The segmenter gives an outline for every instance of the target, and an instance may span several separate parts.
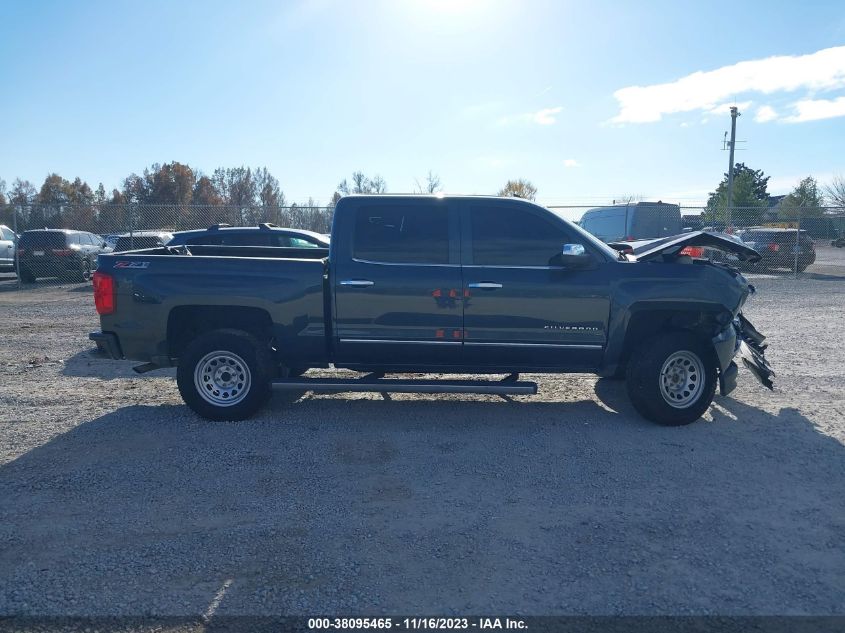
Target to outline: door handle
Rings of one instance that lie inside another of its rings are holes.
[[[467,287],[474,289],[482,289],[489,290],[500,289],[504,286],[500,283],[490,282],[477,282],[473,283],[469,283]]]
[[[351,280],[343,280],[339,282],[339,285],[343,286],[359,288],[374,286],[374,282],[370,280],[356,279]]]

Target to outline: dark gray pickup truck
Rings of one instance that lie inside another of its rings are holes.
[[[176,365],[178,386],[187,405],[206,419],[245,419],[265,403],[272,388],[286,390],[520,394],[536,393],[537,384],[519,380],[518,373],[587,373],[626,378],[629,396],[641,415],[660,424],[677,425],[693,422],[707,410],[718,386],[724,396],[736,386],[736,353],[768,388],[773,373],[763,355],[764,339],[739,312],[753,289],[736,269],[683,254],[688,245],[726,250],[741,260],[755,261],[760,255],[741,243],[700,232],[664,238],[620,253],[553,212],[523,199],[445,196],[348,196],[337,203],[329,249],[204,246],[165,247],[101,256],[93,287],[102,330],[89,336],[113,358],[143,361],[138,372]],[[400,377],[418,373],[508,374],[503,380],[437,380]],[[366,373],[360,378],[303,377],[305,370],[332,366]]]

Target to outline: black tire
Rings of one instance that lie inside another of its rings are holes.
[[[36,282],[36,276],[30,270],[25,268],[21,268],[19,272],[21,282],[29,284]]]
[[[664,426],[677,426],[689,424],[700,418],[708,409],[714,397],[717,379],[717,368],[715,355],[705,342],[689,332],[674,332],[655,336],[645,341],[634,350],[629,360],[626,379],[629,397],[635,409],[645,418]],[[673,363],[668,369],[674,368],[680,373],[668,373],[665,377],[660,374],[671,358]],[[671,384],[673,376],[679,380],[675,386]],[[676,399],[673,404],[669,404],[669,399]]]
[[[179,359],[177,370],[177,382],[180,393],[185,403],[200,416],[212,420],[243,420],[253,415],[265,404],[271,394],[270,383],[273,370],[273,363],[269,348],[247,332],[231,329],[220,329],[200,335],[189,344]],[[200,367],[211,369],[210,364],[214,359],[232,359],[230,374],[223,360],[214,371],[223,371],[216,383],[217,375],[200,371]],[[229,397],[230,392],[237,404],[222,404],[222,399]],[[206,386],[207,395],[200,391],[197,382]],[[219,387],[232,381],[231,387]]]
[[[82,283],[90,282],[92,273],[90,260],[84,259],[80,263],[80,267],[78,271],[74,272],[71,277],[71,282]]]

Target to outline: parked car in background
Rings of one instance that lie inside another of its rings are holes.
[[[120,234],[106,234],[101,236],[108,246],[113,250],[115,247],[120,236]]]
[[[183,231],[175,233],[168,246],[189,245],[267,246],[298,248],[329,248],[329,237],[311,231],[279,227],[269,223],[263,223],[253,227],[233,227],[223,224],[218,224],[202,230]]]
[[[747,245],[753,248],[761,254],[761,260],[753,265],[756,269],[779,268],[795,269],[797,261],[797,272],[802,272],[816,260],[815,244],[806,231],[802,229],[796,236],[796,229],[761,227],[751,227],[737,232],[737,236]]]
[[[97,268],[99,254],[108,252],[107,246],[100,236],[88,232],[63,229],[26,230],[19,238],[17,252],[21,281],[31,283],[40,277],[57,277],[77,282],[89,281],[93,270]]]
[[[679,205],[659,202],[641,202],[590,209],[583,214],[579,224],[584,229],[606,243],[658,238],[681,234],[684,229]]]
[[[5,225],[0,225],[0,271],[5,272],[9,272],[14,270],[15,262],[15,251],[17,244],[18,236],[12,229]]]
[[[152,248],[156,248],[167,244],[173,237],[173,233],[164,231],[145,230],[119,235],[112,252],[123,252],[133,250]]]

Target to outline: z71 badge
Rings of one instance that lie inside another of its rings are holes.
[[[145,269],[149,267],[150,262],[146,261],[119,261],[114,264],[114,268]]]

